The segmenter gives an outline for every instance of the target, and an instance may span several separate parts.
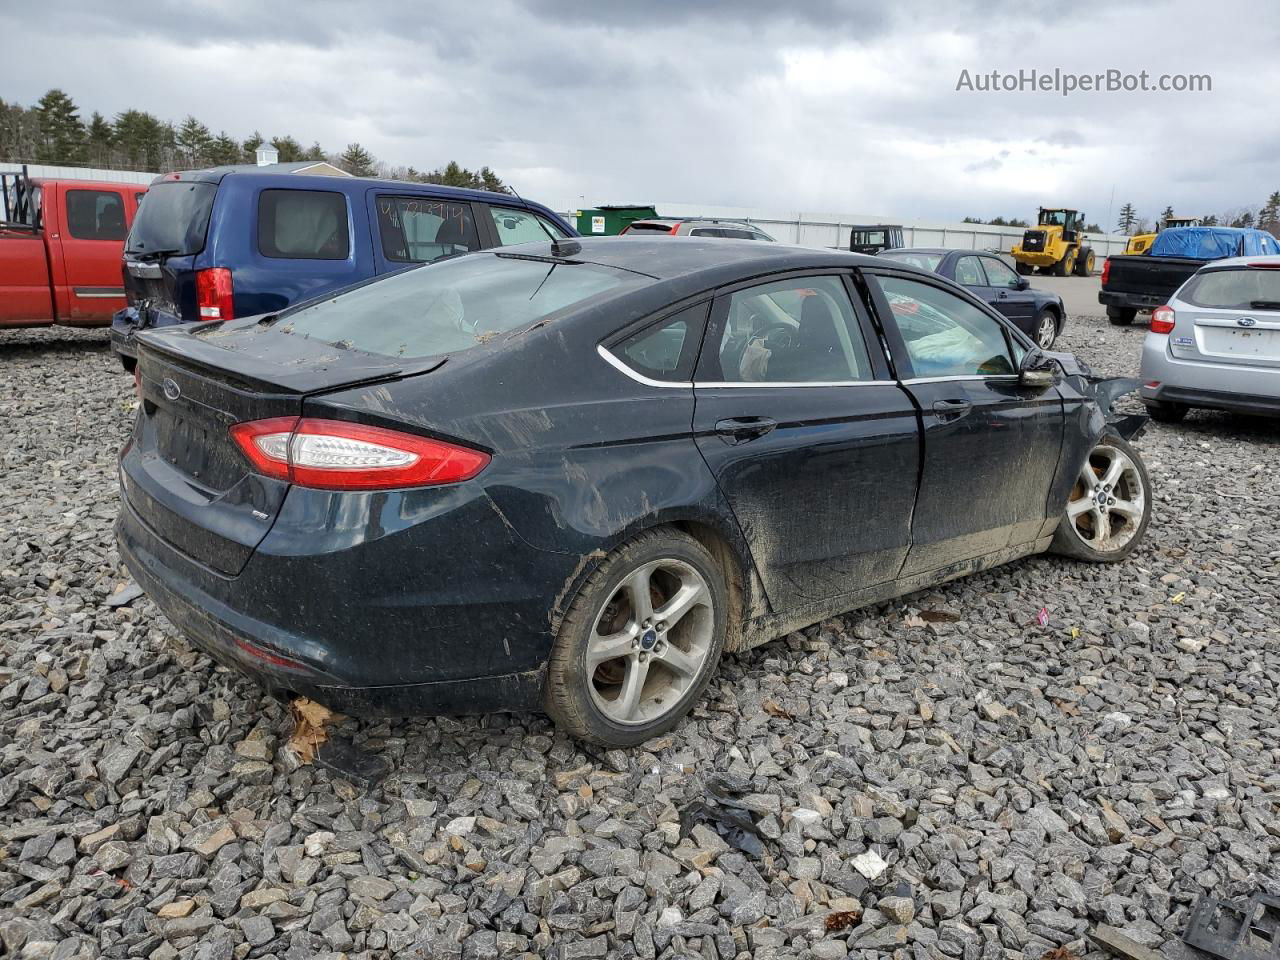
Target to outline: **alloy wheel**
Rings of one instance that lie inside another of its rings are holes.
[[[1055,319],[1052,314],[1046,311],[1041,315],[1037,325],[1036,342],[1040,348],[1046,350],[1052,347],[1056,339],[1057,332]]]
[[[1109,553],[1123,549],[1140,530],[1146,509],[1146,493],[1140,472],[1128,454],[1114,446],[1102,443],[1091,451],[1074,485],[1067,509],[1067,517],[1083,541],[1096,552]]]
[[[674,559],[659,559],[643,564],[624,577],[596,615],[585,652],[588,681],[594,704],[613,722],[626,725],[648,723],[671,711],[697,682],[714,642],[713,595],[705,579],[690,564]]]

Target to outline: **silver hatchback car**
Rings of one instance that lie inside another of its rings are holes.
[[[1280,415],[1280,256],[1254,256],[1215,261],[1202,268],[1179,288],[1166,305],[1153,310],[1150,328],[1144,343],[1139,394],[1154,420],[1169,422],[1180,421],[1193,406],[1255,414]]]

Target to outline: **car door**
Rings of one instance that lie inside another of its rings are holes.
[[[825,272],[781,275],[722,290],[715,299],[696,374],[694,427],[697,446],[730,504],[747,542],[774,612],[783,613],[895,578],[909,547],[910,521],[919,471],[919,426],[912,399],[889,375],[887,362],[859,299],[850,296],[851,275]]]
[[[1063,437],[1063,403],[1057,387],[1032,389],[1020,385],[1016,367],[1027,346],[1001,320],[966,297],[929,278],[876,270],[872,285],[875,302],[899,375],[921,410],[923,430],[923,470],[911,528],[912,545],[902,571],[903,576],[925,572],[1036,540],[1046,525],[1050,487],[1055,476]]]
[[[1036,298],[1023,281],[1011,268],[997,257],[984,255],[979,257],[987,279],[990,296],[985,298],[1001,313],[1012,321],[1014,325],[1025,332],[1032,332]]]
[[[59,188],[62,192],[63,224],[56,237],[49,237],[60,247],[60,277],[56,277],[59,320],[75,323],[104,321],[126,305],[121,269],[122,252],[130,218],[126,211],[124,188],[112,189],[99,187],[87,188],[69,186]]]

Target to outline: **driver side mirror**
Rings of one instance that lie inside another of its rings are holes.
[[[1059,383],[1059,368],[1057,362],[1043,353],[1039,348],[1031,348],[1023,357],[1019,366],[1019,382],[1020,386],[1044,390]]]
[[[1020,276],[1015,280],[1014,289],[1021,291],[1029,289],[1030,285],[1030,281],[1025,277]]]

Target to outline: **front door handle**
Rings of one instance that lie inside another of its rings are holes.
[[[940,422],[947,423],[956,421],[969,414],[973,406],[972,402],[966,399],[949,399],[934,401],[933,408],[935,415]]]
[[[723,419],[715,423],[715,432],[729,444],[738,444],[763,436],[773,430],[777,425],[777,420],[765,417],[744,417],[742,418]]]
[[[999,299],[1007,299],[1009,295],[1007,291],[1000,291],[997,295]]]

